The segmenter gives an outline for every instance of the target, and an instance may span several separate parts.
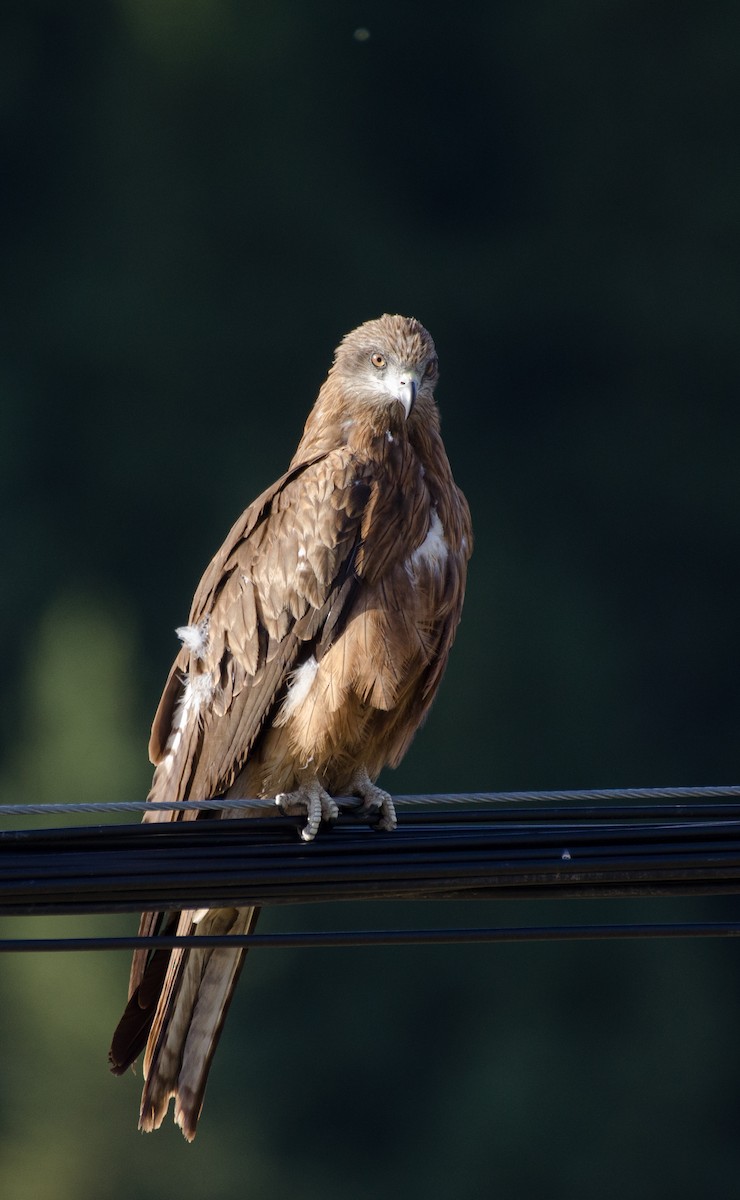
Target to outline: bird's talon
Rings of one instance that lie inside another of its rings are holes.
[[[322,821],[330,822],[335,821],[339,814],[338,806],[331,796],[318,783],[300,787],[291,793],[281,793],[276,796],[276,804],[285,815],[293,816],[306,814],[307,819],[306,824],[299,834],[304,842],[311,842],[315,837]]]
[[[357,773],[352,783],[352,791],[363,800],[363,804],[357,811],[359,816],[373,817],[379,814],[379,818],[375,824],[376,829],[391,832],[397,827],[397,818],[394,804],[391,796],[386,792],[372,783],[365,771]]]
[[[395,831],[397,824],[397,816],[395,811],[395,807],[391,801],[389,806],[385,809],[377,825],[378,829],[389,832]]]

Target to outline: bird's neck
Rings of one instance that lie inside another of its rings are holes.
[[[401,402],[369,404],[365,401],[336,393],[331,376],[322,389],[315,405],[308,417],[302,437],[293,460],[296,463],[346,445],[362,457],[373,452],[379,441],[392,440],[414,443],[438,437],[439,424],[437,410],[433,402],[423,401],[407,420]]]

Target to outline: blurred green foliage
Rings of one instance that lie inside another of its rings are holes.
[[[0,601],[5,667],[0,702],[0,795],[3,800],[118,799],[145,795],[147,727],[199,574],[239,511],[285,467],[339,336],[382,310],[416,314],[435,334],[443,369],[439,394],[450,458],[473,509],[477,538],[465,618],[440,700],[403,767],[385,781],[397,791],[725,783],[737,780],[738,674],[740,183],[735,117],[740,106],[740,8],[729,0],[486,3],[187,0],[9,0],[0,16],[1,234],[5,293],[0,341]],[[135,1133],[139,1080],[109,1077],[104,1054],[126,988],[123,956],[7,956],[0,965],[0,1192],[13,1200],[322,1197],[576,1197],[722,1200],[737,1195],[740,965],[731,942],[309,952],[252,956],[223,1038],[194,1148],[170,1125],[148,1139]],[[499,906],[267,913],[266,929],[303,925],[627,919],[649,906]],[[131,919],[44,923],[6,920],[4,933],[131,928]],[[696,903],[652,905],[652,919],[699,915]]]

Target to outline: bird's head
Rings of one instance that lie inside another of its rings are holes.
[[[407,420],[420,402],[431,403],[438,374],[437,356],[433,340],[425,328],[414,318],[386,314],[360,326],[347,335],[337,349],[331,375],[340,380],[344,394],[363,404],[384,407],[400,404]]]

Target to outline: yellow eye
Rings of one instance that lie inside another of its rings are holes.
[[[375,352],[371,357],[371,362],[378,370],[386,366],[386,360],[384,356],[379,352]]]
[[[437,358],[432,358],[434,359],[430,359],[425,368],[424,373],[426,377],[429,377],[435,373],[437,369]]]

